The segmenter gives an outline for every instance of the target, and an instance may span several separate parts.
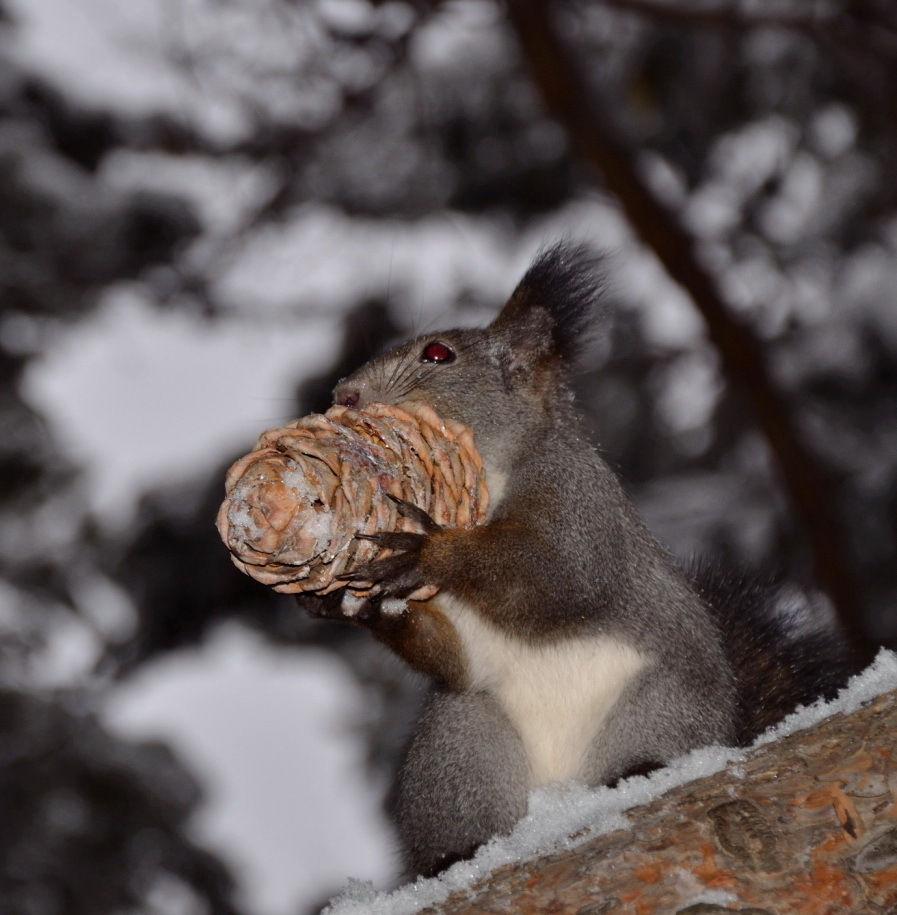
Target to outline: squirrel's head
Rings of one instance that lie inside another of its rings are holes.
[[[501,461],[510,458],[521,441],[560,404],[569,401],[568,376],[584,334],[593,321],[603,284],[594,255],[583,247],[560,244],[541,252],[494,321],[487,328],[448,330],[420,336],[370,361],[338,384],[333,395],[336,403],[358,408],[375,401],[393,404],[411,400],[429,402],[441,416],[471,425],[483,455]]]

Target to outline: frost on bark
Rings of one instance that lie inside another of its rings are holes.
[[[712,776],[683,785],[626,814],[632,827],[589,840],[575,848],[498,869],[467,891],[458,891],[427,913],[576,913],[580,915],[710,915],[732,911],[747,915],[834,915],[838,913],[897,914],[897,691],[879,697],[850,715],[839,713],[821,723],[750,752],[746,759]]]

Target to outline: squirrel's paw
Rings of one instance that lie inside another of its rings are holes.
[[[340,576],[341,580],[359,585],[371,586],[372,596],[400,597],[410,593],[425,583],[419,564],[421,550],[428,537],[424,535],[396,535],[405,538],[412,536],[421,541],[411,546],[409,539],[403,539],[402,552],[362,565],[350,573]]]
[[[431,535],[444,530],[426,512],[409,502],[390,496],[401,514],[412,519],[424,529],[425,533],[397,532],[384,532],[373,534],[358,534],[360,538],[369,540],[386,549],[396,551],[393,555],[367,563],[340,577],[344,581],[372,585],[372,595],[383,597],[403,597],[427,583],[424,578],[420,562],[422,552]]]
[[[297,604],[312,617],[321,619],[344,620],[358,620],[363,621],[371,613],[370,601],[366,598],[355,595],[345,588],[322,595],[314,593],[301,593],[295,595]]]

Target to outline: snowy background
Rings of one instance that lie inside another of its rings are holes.
[[[325,405],[329,385],[389,339],[423,327],[486,321],[541,244],[567,234],[609,252],[615,324],[589,355],[583,384],[589,423],[655,529],[684,557],[709,547],[752,568],[808,579],[810,563],[766,446],[722,372],[686,292],[672,284],[589,170],[570,155],[561,128],[545,119],[498,5],[455,1],[435,11],[404,2],[243,0],[0,0],[0,256],[3,448],[0,465],[0,641],[4,720],[0,759],[29,802],[2,814],[28,825],[8,836],[10,912],[214,912],[277,915],[307,911],[354,876],[388,886],[396,870],[393,843],[380,802],[421,686],[367,640],[299,618],[289,601],[263,593],[229,567],[212,525],[226,467],[269,426]],[[632,15],[597,4],[581,4],[568,31],[595,82],[612,94],[647,185],[681,215],[734,310],[755,328],[779,383],[799,409],[800,429],[832,483],[827,495],[858,584],[855,612],[874,643],[896,639],[897,355],[897,156],[885,113],[894,102],[897,26],[888,15],[833,48],[834,23],[823,16],[813,37],[758,7],[758,24],[705,29],[701,22]],[[42,771],[41,736],[16,723],[23,707],[76,747],[77,766]],[[129,809],[66,773],[107,773],[117,766],[139,787]],[[108,870],[109,896],[88,876],[71,903],[69,882],[90,854]],[[105,858],[96,811],[114,810],[117,850]],[[149,741],[163,741],[174,754],[155,774]]]

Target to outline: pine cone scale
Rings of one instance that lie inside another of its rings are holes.
[[[388,555],[388,551],[355,535],[391,531],[417,531],[415,522],[399,514],[389,495],[412,502],[430,514],[439,525],[469,528],[485,521],[488,498],[482,461],[475,447],[472,430],[463,424],[443,421],[427,404],[411,403],[399,405],[372,404],[359,411],[336,405],[324,415],[312,414],[261,434],[252,453],[236,461],[226,476],[226,497],[218,516],[218,527],[236,565],[252,577],[283,592],[312,591],[323,593],[345,586],[338,576],[372,559]],[[436,590],[425,586],[414,597],[429,596]]]

